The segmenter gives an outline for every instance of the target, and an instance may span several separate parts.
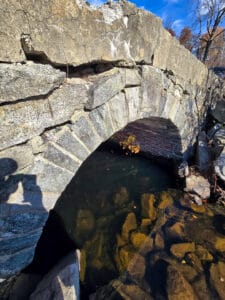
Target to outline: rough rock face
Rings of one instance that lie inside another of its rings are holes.
[[[30,297],[29,300],[47,299],[68,299],[75,300],[80,299],[79,282],[79,264],[76,256],[74,253],[70,253],[64,258],[44,277]]]
[[[1,32],[0,37],[0,117],[0,221],[3,226],[0,233],[0,278],[6,278],[19,271],[32,260],[35,246],[47,217],[47,212],[51,209],[84,160],[104,141],[130,122],[143,118],[157,117],[169,119],[180,133],[181,150],[185,155],[193,144],[198,130],[199,118],[204,111],[204,101],[210,90],[218,81],[205,67],[162,28],[160,20],[150,13],[136,8],[133,4],[123,1],[105,5],[98,10],[90,7],[80,0],[50,1],[6,0],[1,4],[0,19]],[[25,224],[20,220],[25,217]]]

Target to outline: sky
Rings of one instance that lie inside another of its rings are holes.
[[[190,4],[190,0],[129,0],[134,3],[139,7],[150,11],[161,18],[163,20],[164,26],[172,28],[178,35],[182,28],[186,26],[193,26],[190,12],[191,10]],[[107,2],[103,0],[88,0],[92,4],[100,5],[102,3]]]

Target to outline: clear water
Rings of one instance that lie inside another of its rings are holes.
[[[84,163],[56,205],[55,210],[62,219],[65,227],[70,237],[85,256],[85,263],[83,260],[86,275],[82,275],[82,283],[89,292],[93,292],[100,286],[107,283],[112,279],[119,275],[118,268],[115,263],[114,252],[116,245],[116,235],[121,231],[121,227],[126,217],[129,212],[134,212],[139,222],[141,211],[140,202],[142,194],[147,193],[158,193],[169,188],[174,186],[174,177],[172,173],[161,166],[150,160],[135,156],[117,154],[112,151],[95,151]]]
[[[110,300],[129,299],[164,300],[195,299],[214,300],[225,299],[225,208],[214,205],[194,206],[183,194],[180,190],[174,190],[175,178],[171,169],[163,167],[149,160],[136,156],[121,155],[107,151],[96,151],[87,159],[71,182],[63,193],[50,216],[37,249],[37,254],[28,272],[45,274],[62,257],[75,248],[79,248],[81,252],[81,263],[80,279],[82,291],[82,299],[89,299],[90,294],[96,293],[93,299],[99,300],[104,299]]]

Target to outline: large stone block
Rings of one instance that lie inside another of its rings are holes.
[[[94,127],[91,127],[91,123],[89,123],[87,118],[84,116],[78,116],[78,117],[70,127],[73,132],[75,135],[85,146],[90,152],[94,151],[101,142],[101,140],[100,138],[94,130]]]
[[[48,65],[34,64],[0,64],[0,103],[13,101],[30,97],[37,96],[45,95],[57,87],[61,85],[66,77],[66,73],[60,71]]]
[[[96,80],[90,89],[89,94],[89,101],[85,104],[85,108],[91,110],[105,103],[118,93],[123,89],[125,85],[125,81],[119,70],[115,69],[111,70],[113,71],[108,72],[103,76]]]
[[[56,143],[62,147],[67,151],[71,153],[72,155],[77,157],[79,160],[84,161],[90,153],[88,151],[73,134],[69,127],[67,127],[63,129],[61,133],[60,131],[56,140]]]
[[[139,117],[140,119],[140,110],[141,94],[140,87],[133,87],[129,88],[126,88],[125,93],[128,109],[128,118],[129,122],[137,120]]]
[[[2,149],[15,145],[42,133],[44,129],[50,127],[69,121],[75,110],[81,109],[87,100],[87,87],[83,84],[74,84],[66,84],[62,86],[62,88],[55,90],[47,99],[34,100],[23,103],[17,103],[13,105],[5,105],[0,107],[0,149]]]
[[[71,172],[76,172],[80,164],[79,162],[75,160],[71,157],[72,155],[69,156],[63,148],[57,147],[57,144],[55,145],[51,143],[48,143],[48,147],[46,152],[43,155],[44,158],[60,167],[65,169]]]
[[[125,93],[119,93],[109,101],[109,108],[111,115],[112,120],[113,122],[114,130],[116,131],[120,130],[129,122],[128,111],[128,105],[126,100]]]
[[[109,106],[110,101],[105,104],[95,109],[89,113],[89,117],[95,129],[99,135],[101,137],[105,140],[109,138],[114,132],[115,130],[113,126],[112,119]]]
[[[153,116],[160,116],[165,104],[166,98],[166,92],[164,87],[166,79],[162,71],[153,67],[149,66],[143,66],[142,69],[142,81],[141,92],[142,96],[141,109],[143,112],[147,112],[151,114]]]

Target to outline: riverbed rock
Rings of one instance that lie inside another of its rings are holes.
[[[171,226],[170,227],[166,226],[165,231],[166,229],[166,235],[168,238],[182,240],[184,237],[185,236],[184,231],[184,224],[181,222],[177,222],[175,223]]]
[[[155,221],[157,214],[156,209],[154,203],[155,205],[155,196],[152,194],[143,194],[141,198],[141,199],[142,217],[147,218],[148,218],[152,221]]]
[[[123,283],[121,280],[117,279],[115,280],[114,280],[108,285],[104,287],[99,289],[96,294],[94,299],[103,300],[107,299],[108,300],[115,300],[119,299],[130,300],[128,299],[137,300],[141,300],[139,299],[148,300],[153,300],[153,299],[149,292],[146,292],[137,285],[133,283],[127,284]]]
[[[198,299],[211,300],[214,298],[209,288],[208,283],[206,280],[206,277],[202,274],[195,278],[196,279],[192,281],[192,287],[198,297]]]
[[[208,199],[210,196],[210,184],[207,179],[202,176],[198,175],[191,175],[186,178],[186,186],[185,191],[191,193],[196,194],[202,198],[203,199]]]
[[[220,262],[211,265],[210,270],[210,280],[217,292],[220,297],[220,299],[224,300],[225,298],[225,263],[221,261],[218,261]]]
[[[195,243],[193,242],[189,242],[191,243],[181,243],[173,244],[170,249],[170,252],[175,256],[179,258],[185,257],[184,256],[185,254],[189,252],[194,252],[195,250]]]
[[[203,206],[201,202],[200,204],[191,203],[191,205],[190,206],[193,211],[197,213],[202,213],[202,214],[206,212],[206,209],[204,205]]]
[[[141,233],[142,232],[146,234],[149,234],[150,232],[151,219],[147,218],[142,218],[140,226]]]
[[[87,240],[93,232],[95,228],[95,218],[93,213],[89,210],[80,209],[77,214],[76,221],[76,225],[74,235],[75,233],[75,239],[76,239],[80,242]]]
[[[129,239],[129,238],[131,231],[133,231],[137,229],[137,222],[136,217],[134,213],[129,213],[126,218],[124,223],[122,227],[121,235],[127,242]]]
[[[128,266],[130,261],[132,260],[135,254],[135,252],[134,248],[128,245],[123,247],[118,251],[118,255],[115,256],[115,260],[117,265],[117,267],[120,273],[127,269]]]
[[[196,253],[200,260],[205,261],[213,261],[213,259],[214,259],[212,254],[204,247],[200,245],[196,245]]]
[[[171,300],[179,300],[183,299],[188,300],[196,300],[198,299],[193,289],[186,279],[184,277],[177,269],[172,266],[168,266],[167,271],[167,291],[168,299]]]
[[[47,299],[45,300],[56,299],[67,299],[76,300],[80,299],[79,276],[79,264],[75,253],[70,253],[64,258],[46,275],[44,277],[30,297],[29,300],[40,300]]]
[[[154,239],[154,248],[157,250],[163,250],[165,246],[163,235],[163,233],[161,232],[157,232]]]
[[[121,187],[117,192],[113,198],[114,205],[118,208],[121,208],[128,203],[129,199],[129,194],[126,187]]]
[[[216,236],[215,243],[214,245],[216,250],[220,252],[225,252],[225,237],[223,236]]]
[[[171,194],[165,191],[163,191],[160,196],[160,202],[158,206],[159,209],[164,209],[173,204],[173,199],[171,195],[169,195]]]
[[[129,276],[134,282],[139,283],[143,282],[145,274],[146,269],[146,265],[145,258],[141,255],[137,253],[136,253],[130,262],[129,262],[127,270],[129,272]]]
[[[131,243],[134,247],[134,248],[138,250],[144,243],[146,243],[149,238],[147,235],[139,232],[132,232],[130,238]]]

